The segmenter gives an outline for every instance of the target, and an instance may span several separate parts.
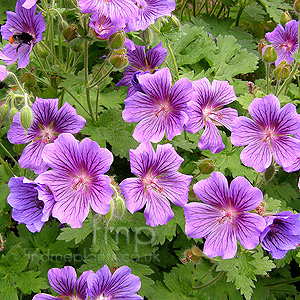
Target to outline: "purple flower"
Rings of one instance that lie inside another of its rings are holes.
[[[7,65],[14,63],[19,58],[18,64],[18,68],[22,68],[26,67],[29,63],[29,55],[35,43],[40,42],[43,38],[42,33],[46,28],[46,26],[41,12],[35,16],[36,9],[36,5],[29,9],[24,8],[23,5],[25,0],[18,0],[15,8],[16,12],[7,11],[7,21],[5,25],[1,26],[1,32],[2,38],[9,41],[10,43],[4,46],[2,51],[5,56],[9,57],[9,60],[5,60]]]
[[[78,0],[79,6],[83,14],[84,13],[99,13],[104,15],[111,19],[112,23],[119,28],[124,27],[126,22],[130,21],[132,19],[137,19],[137,8],[133,1],[131,0]]]
[[[87,300],[87,278],[94,272],[90,271],[83,272],[81,276],[77,279],[76,271],[72,266],[67,266],[61,269],[53,268],[48,271],[48,276],[49,282],[52,288],[55,292],[59,294],[57,297],[42,293],[38,294],[33,297],[33,300],[55,300],[66,299]]]
[[[277,259],[281,259],[284,257],[288,250],[295,249],[299,245],[300,241],[300,223],[299,218],[300,214],[294,214],[290,211],[285,211],[274,215],[265,217],[267,227],[265,229],[261,234],[260,238],[262,247],[266,250],[271,254],[273,258]]]
[[[109,39],[109,38],[112,34],[116,32],[117,29],[115,25],[112,23],[110,18],[106,16],[102,13],[94,13],[91,15],[91,19],[89,25],[89,26],[94,29],[95,34],[97,38],[102,39]]]
[[[188,197],[189,185],[193,176],[185,175],[177,172],[183,160],[175,151],[171,144],[159,145],[158,144],[156,154],[151,143],[143,143],[135,150],[131,149],[129,153],[130,157],[131,172],[140,178],[129,178],[122,181],[120,185],[120,189],[126,200],[127,209],[132,213],[142,209],[146,205],[144,213],[147,225],[154,226],[165,224],[173,218],[174,214],[171,208],[169,201],[181,207],[187,203]]]
[[[187,122],[188,118],[186,113],[187,105],[191,98],[192,90],[192,83],[186,78],[181,79],[175,83],[172,88],[172,79],[170,71],[167,67],[152,74],[144,74],[139,77],[139,83],[144,93],[138,91],[125,100],[125,108],[122,115],[125,121],[130,122],[139,122],[134,131],[133,136],[139,143],[147,141],[157,142],[161,141],[166,131],[167,139],[172,140],[174,136],[179,135],[183,129],[183,125]]]
[[[80,143],[70,133],[63,133],[52,143],[45,146],[42,156],[47,165],[53,169],[40,175],[36,180],[41,183],[47,184],[54,195],[55,201],[52,214],[55,217],[62,223],[68,223],[71,227],[76,228],[81,227],[83,222],[87,216],[89,211],[89,203],[95,212],[103,215],[108,213],[110,209],[111,196],[114,192],[110,186],[110,178],[103,174],[108,171],[113,160],[112,154],[106,149],[100,148],[98,144],[92,141],[88,138],[83,139]]]
[[[283,25],[278,24],[276,28],[272,32],[266,33],[266,39],[271,43],[272,43],[277,52],[277,59],[274,65],[278,66],[281,62],[285,60],[291,64],[295,59],[291,56],[298,51],[298,21],[294,20],[290,20],[292,21],[287,22],[284,29]]]
[[[300,156],[300,140],[294,138],[289,136],[298,132],[300,127],[300,117],[296,111],[296,107],[292,104],[287,104],[280,110],[280,103],[276,96],[270,94],[262,98],[255,98],[250,104],[248,108],[250,114],[253,120],[243,116],[235,119],[232,128],[231,140],[233,145],[238,146],[248,146],[242,150],[240,158],[243,164],[249,167],[253,167],[258,172],[264,172],[271,164],[273,157],[278,164],[284,168],[291,166]]]
[[[24,4],[23,5],[24,8],[29,9],[30,9],[36,4],[37,0],[25,0]]]
[[[137,0],[136,3],[138,10],[138,20],[131,20],[128,25],[129,29],[133,31],[144,30],[150,25],[155,23],[158,18],[164,16],[169,16],[176,6],[175,0]]]
[[[259,189],[254,187],[243,177],[238,177],[234,179],[228,188],[228,183],[226,178],[222,173],[214,172],[208,179],[198,182],[194,187],[194,191],[197,197],[205,203],[190,203],[184,206],[186,222],[186,234],[195,239],[206,238],[203,251],[208,257],[222,256],[223,259],[233,258],[237,250],[237,243],[236,239],[238,239],[242,246],[247,249],[253,249],[258,245],[260,233],[265,229],[265,221],[260,215],[247,212],[259,206],[263,199],[263,194]]]
[[[12,124],[7,135],[9,141],[14,144],[22,144],[30,142],[30,144],[26,146],[19,160],[19,164],[24,168],[29,168],[39,175],[48,168],[47,164],[42,160],[41,154],[46,144],[53,142],[59,134],[66,132],[74,134],[80,131],[85,125],[85,119],[75,113],[76,111],[70,104],[66,103],[58,110],[58,99],[46,99],[36,98],[36,100],[32,106],[33,120],[26,134],[24,127],[23,129],[20,119],[20,113],[18,113],[14,116]]]
[[[127,53],[128,61],[130,65],[124,71],[124,76],[115,86],[127,86],[131,84],[132,77],[136,72],[143,73],[145,72],[154,73],[156,67],[160,66],[164,61],[167,56],[167,50],[159,42],[155,47],[151,49],[145,55],[145,46],[138,46],[133,43],[130,39],[126,39],[125,44],[127,49]]]
[[[224,81],[213,80],[212,86],[207,78],[203,78],[193,82],[193,86],[196,96],[188,104],[188,108],[187,112],[189,119],[185,126],[185,130],[191,133],[198,133],[204,126],[205,129],[198,143],[199,148],[202,150],[209,150],[213,153],[222,151],[225,147],[220,134],[216,126],[220,126],[224,125],[227,129],[231,130],[233,120],[238,116],[238,112],[232,108],[224,108],[222,107],[236,100],[236,96],[233,88],[228,82]]]
[[[1,65],[0,66],[0,81],[2,81],[6,79],[7,75],[7,70],[5,66]]]
[[[136,294],[141,286],[140,278],[132,274],[130,268],[126,266],[122,266],[115,271],[113,275],[111,273],[107,265],[106,264],[103,268],[98,270],[96,274],[92,273],[87,280],[88,290],[88,294],[91,300],[96,300],[103,299],[112,300],[116,299],[123,300],[141,300],[144,298]]]
[[[12,177],[9,181],[8,185],[11,191],[7,199],[8,202],[13,209],[12,212],[12,218],[20,223],[24,223],[28,229],[32,232],[40,231],[45,222],[47,222],[51,213],[54,204],[54,200],[53,195],[45,185],[37,183],[26,178],[22,177]]]

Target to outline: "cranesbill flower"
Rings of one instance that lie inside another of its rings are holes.
[[[47,222],[51,213],[54,203],[54,199],[53,195],[45,185],[37,183],[26,178],[22,177],[12,177],[9,181],[8,185],[11,191],[7,199],[8,203],[12,206],[12,218],[20,223],[24,223],[28,229],[32,232],[40,231],[45,222]]]
[[[300,223],[299,218],[300,214],[294,214],[290,211],[285,211],[277,214],[265,217],[266,225],[267,226],[261,234],[260,238],[262,247],[266,250],[271,254],[273,258],[278,259],[282,259],[289,250],[294,249],[300,244]]]
[[[187,112],[189,119],[185,126],[185,130],[191,133],[196,133],[204,127],[206,127],[198,143],[199,148],[202,150],[209,150],[213,153],[222,151],[225,147],[221,136],[217,127],[224,125],[227,129],[231,130],[233,120],[238,116],[238,112],[232,108],[224,108],[222,107],[236,100],[236,96],[233,88],[228,82],[224,81],[213,80],[212,85],[206,77],[201,79],[193,82],[193,86],[196,96],[188,104],[188,108]]]
[[[59,296],[52,296],[47,294],[41,293],[34,296],[32,300],[59,300],[63,299],[78,300],[87,300],[87,278],[94,272],[90,271],[83,272],[81,276],[77,279],[76,271],[72,266],[67,266],[61,269],[53,268],[48,271],[48,276],[49,282],[52,288],[55,292],[59,294]]]
[[[109,39],[109,38],[112,34],[116,32],[117,28],[116,27],[112,22],[110,18],[106,16],[102,13],[94,13],[91,15],[91,19],[89,25],[89,26],[94,29],[95,34],[97,38],[102,39]]]
[[[133,31],[144,30],[152,24],[154,24],[157,18],[164,16],[169,16],[176,6],[175,0],[137,0],[136,5],[138,9],[138,20],[131,20],[128,25],[129,29]]]
[[[103,268],[99,269],[96,273],[92,273],[87,280],[88,290],[88,294],[91,300],[98,300],[102,299],[105,300],[112,300],[116,299],[123,300],[141,300],[144,298],[136,294],[141,286],[140,277],[131,274],[131,270],[128,266],[123,266],[119,268],[112,274],[107,265],[106,264]]]
[[[253,167],[258,172],[264,172],[271,164],[273,158],[278,164],[284,168],[291,166],[300,156],[300,140],[294,138],[289,135],[299,133],[300,125],[300,116],[297,114],[295,105],[289,103],[280,109],[280,103],[276,96],[270,94],[262,98],[255,98],[250,104],[248,108],[250,114],[253,120],[243,116],[235,119],[232,128],[231,140],[233,145],[238,146],[247,146],[242,151],[240,157],[243,164],[249,167]]]
[[[167,49],[163,48],[161,42],[153,48],[147,51],[147,54],[145,54],[145,46],[138,46],[134,44],[131,40],[126,38],[125,45],[127,49],[127,54],[129,66],[125,68],[124,72],[124,76],[115,86],[129,86],[131,83],[132,77],[136,72],[143,73],[148,72],[152,74],[155,71],[156,67],[160,66],[164,61],[167,55]]]
[[[150,142],[143,143],[135,150],[131,149],[129,153],[130,157],[131,172],[140,178],[129,178],[122,181],[120,187],[122,193],[126,200],[127,209],[132,213],[142,209],[146,205],[144,213],[147,225],[154,226],[165,224],[174,217],[169,201],[176,205],[181,206],[185,205],[188,200],[189,185],[193,176],[183,175],[177,171],[184,160],[176,152],[171,144],[157,145],[156,154]]]
[[[291,56],[298,51],[298,21],[294,20],[290,20],[292,21],[286,22],[285,29],[282,25],[278,24],[276,28],[272,32],[266,33],[266,39],[271,43],[272,43],[277,52],[277,59],[274,65],[278,66],[281,62],[285,60],[291,64],[295,59]]]
[[[36,4],[29,9],[24,8],[23,5],[25,0],[18,0],[15,8],[16,12],[7,11],[7,20],[5,25],[1,26],[1,32],[2,38],[9,41],[10,43],[4,46],[2,50],[3,54],[10,58],[8,60],[4,60],[8,66],[13,63],[18,59],[18,67],[22,68],[26,67],[29,63],[29,55],[35,43],[40,42],[43,38],[42,33],[46,28],[46,26],[41,12],[35,15],[36,9]]]
[[[124,100],[125,108],[122,115],[124,120],[128,122],[139,122],[134,131],[133,136],[139,143],[147,141],[157,142],[161,141],[166,131],[167,139],[172,140],[174,136],[179,135],[183,129],[183,125],[187,122],[188,118],[186,113],[187,105],[191,98],[192,92],[192,83],[186,78],[181,79],[172,86],[172,77],[169,68],[164,68],[152,74],[144,74],[139,77],[139,83],[143,92],[137,91],[129,97]]]
[[[5,66],[1,65],[0,66],[0,81],[2,81],[6,79],[7,75],[7,70]]]
[[[31,8],[36,4],[37,0],[25,0],[24,4],[23,5],[24,8],[29,9]]]
[[[226,178],[222,173],[214,172],[208,179],[198,182],[194,187],[194,191],[197,197],[205,203],[196,202],[185,205],[184,209],[186,221],[186,234],[195,239],[206,238],[203,251],[208,257],[222,256],[223,259],[233,258],[237,250],[237,243],[236,239],[238,239],[242,246],[247,249],[253,249],[258,245],[260,233],[265,229],[265,221],[260,215],[247,212],[258,207],[263,199],[263,194],[259,189],[254,187],[243,177],[238,177],[234,179],[228,188],[228,183]]]
[[[59,109],[58,108],[59,99],[46,99],[36,98],[36,100],[32,106],[33,120],[26,133],[21,123],[20,118],[20,113],[18,113],[14,116],[12,124],[7,135],[9,141],[14,144],[22,144],[30,142],[25,148],[19,160],[19,164],[24,168],[29,168],[37,174],[40,174],[48,168],[47,164],[42,159],[41,154],[46,144],[53,142],[59,134],[66,132],[74,134],[80,131],[84,126],[86,122],[84,118],[76,114],[76,111],[70,104],[66,103]]]
[[[108,171],[113,160],[113,155],[106,149],[100,148],[98,144],[92,141],[88,138],[83,139],[80,143],[69,133],[62,133],[53,143],[46,145],[41,156],[47,165],[53,169],[45,172],[39,176],[36,180],[41,183],[47,184],[54,195],[55,200],[55,204],[53,208],[52,215],[58,219],[61,223],[68,223],[71,227],[76,228],[81,227],[83,222],[87,216],[89,211],[89,204],[95,212],[103,215],[108,213],[110,209],[111,196],[114,192],[110,186],[110,178],[103,174]]]
[[[137,8],[133,1],[131,0],[78,0],[79,6],[83,14],[84,13],[99,13],[104,15],[111,19],[112,23],[119,28],[124,27],[126,23],[132,19],[137,19]]]

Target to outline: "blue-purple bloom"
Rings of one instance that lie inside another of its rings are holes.
[[[238,116],[238,112],[234,109],[229,107],[225,108],[222,107],[236,100],[236,96],[233,88],[228,82],[224,81],[213,80],[212,85],[206,77],[201,79],[193,82],[193,87],[196,96],[188,103],[188,108],[187,112],[189,119],[185,126],[185,130],[191,133],[197,133],[204,127],[206,127],[198,143],[199,148],[202,150],[209,150],[213,153],[222,151],[225,147],[218,129],[217,126],[224,126],[231,131],[232,121]]]
[[[273,46],[276,50],[277,54],[277,59],[274,65],[278,66],[281,62],[285,60],[291,64],[295,59],[291,56],[298,51],[298,21],[294,20],[290,20],[292,21],[286,22],[285,29],[282,25],[278,24],[276,28],[272,32],[266,33],[266,38],[269,42],[273,44]]]
[[[130,157],[131,172],[140,178],[127,178],[121,182],[120,187],[122,193],[126,200],[127,209],[132,213],[142,209],[146,205],[144,212],[146,224],[154,227],[160,224],[161,225],[165,224],[173,218],[174,214],[171,208],[170,201],[174,204],[182,207],[187,203],[188,197],[189,185],[193,176],[185,175],[177,172],[183,160],[176,152],[171,144],[157,145],[156,154],[150,142],[143,143],[135,150],[131,149],[129,153]]]
[[[152,74],[145,74],[140,76],[138,80],[143,92],[137,91],[125,100],[125,108],[122,115],[124,120],[128,122],[139,122],[134,131],[133,136],[139,143],[147,141],[156,142],[161,141],[165,133],[168,139],[172,140],[174,136],[179,135],[183,129],[183,125],[187,122],[188,118],[186,113],[187,105],[191,98],[192,92],[192,83],[186,78],[181,79],[172,86],[172,77],[169,68],[164,68]]]
[[[36,4],[29,9],[24,8],[23,5],[25,0],[18,0],[15,8],[16,12],[7,11],[7,20],[5,25],[1,26],[1,32],[2,38],[9,41],[10,43],[4,46],[2,50],[3,54],[7,56],[10,60],[4,60],[8,66],[13,63],[18,59],[18,67],[22,68],[26,67],[29,63],[29,55],[35,43],[40,42],[43,38],[42,33],[46,28],[46,26],[41,12],[35,15],[36,9]]]
[[[231,183],[229,188],[226,177],[222,173],[214,172],[208,179],[198,182],[194,187],[194,191],[197,197],[205,203],[194,202],[185,205],[184,209],[186,221],[186,234],[191,237],[198,239],[203,237],[206,239],[203,250],[204,254],[210,257],[222,256],[223,259],[233,258],[237,250],[237,243],[236,239],[238,239],[242,246],[247,249],[254,249],[259,243],[260,234],[265,228],[265,222],[264,218],[257,214],[248,212],[258,207],[263,199],[263,194],[258,188],[254,187],[243,177],[236,177]]]
[[[110,18],[106,16],[102,13],[94,13],[91,15],[91,19],[89,25],[93,29],[95,34],[98,39],[109,39],[109,38],[112,34],[116,32],[117,28],[112,22]]]
[[[100,148],[98,144],[88,138],[83,139],[81,142],[77,141],[71,133],[62,133],[53,143],[46,145],[42,153],[42,157],[46,164],[53,169],[45,172],[38,177],[36,181],[47,185],[54,195],[55,202],[52,213],[61,223],[67,223],[73,228],[79,228],[89,213],[89,205],[97,213],[104,215],[108,213],[110,209],[111,198],[113,191],[110,185],[110,177],[103,174],[108,171],[113,160],[113,155],[106,149]]]
[[[41,154],[46,144],[53,142],[59,134],[66,132],[74,134],[79,132],[85,125],[85,119],[77,114],[75,109],[70,104],[66,103],[59,109],[58,108],[59,99],[46,99],[36,98],[36,100],[32,106],[33,120],[30,126],[26,132],[21,123],[20,118],[20,113],[18,113],[14,116],[12,124],[7,135],[9,141],[14,144],[22,144],[30,142],[25,148],[19,160],[19,164],[24,168],[29,168],[37,174],[40,174],[48,168],[47,164],[42,160]]]
[[[23,5],[24,8],[29,9],[31,8],[36,4],[37,0],[25,0],[24,4]]]
[[[52,288],[55,292],[59,294],[57,297],[42,293],[38,294],[33,297],[33,300],[57,300],[66,299],[73,300],[71,299],[82,300],[87,300],[87,278],[94,272],[90,271],[83,272],[81,276],[77,279],[76,271],[72,266],[67,266],[61,269],[53,268],[48,271],[48,276],[49,282]]]
[[[169,16],[176,6],[175,0],[136,0],[136,5],[138,9],[138,19],[130,21],[128,25],[129,29],[133,31],[144,30],[150,25],[155,23],[158,18],[164,16]]]
[[[125,45],[127,49],[127,54],[129,66],[125,68],[124,72],[124,76],[115,86],[128,86],[132,84],[132,78],[134,74],[138,72],[142,74],[146,72],[151,73],[151,74],[155,72],[155,69],[163,63],[167,55],[167,49],[163,48],[161,42],[153,48],[147,51],[147,54],[145,54],[145,46],[138,46],[133,43],[130,39],[126,38]]]
[[[285,211],[276,214],[264,217],[266,224],[266,228],[261,234],[260,238],[262,247],[266,250],[271,254],[273,258],[278,259],[282,259],[289,250],[294,249],[300,244],[300,223],[299,218],[300,214],[294,214],[290,211]]]
[[[255,98],[250,104],[248,108],[250,114],[253,120],[243,116],[235,119],[232,128],[231,140],[233,145],[238,146],[248,146],[243,149],[240,156],[243,164],[249,167],[253,167],[258,172],[264,172],[271,164],[273,158],[281,166],[286,169],[294,163],[300,155],[300,140],[290,136],[300,131],[300,116],[297,114],[295,105],[289,103],[280,109],[280,103],[276,96],[271,94],[261,98]]]
[[[101,300],[99,299],[108,300],[141,300],[144,298],[136,294],[141,286],[140,277],[131,274],[131,270],[128,266],[123,266],[119,268],[112,274],[107,265],[104,266],[104,267],[98,270],[95,274],[93,273],[89,276],[87,280],[88,290],[88,296],[93,300]]]
[[[47,186],[35,182],[23,177],[12,177],[9,181],[8,185],[11,191],[7,199],[8,203],[12,206],[12,218],[20,223],[24,223],[28,229],[32,232],[40,231],[45,222],[47,222],[51,214],[54,203],[54,199],[53,195],[49,190]]]

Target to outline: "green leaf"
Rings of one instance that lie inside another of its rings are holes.
[[[265,8],[270,17],[277,23],[280,23],[280,18],[282,14],[282,10],[291,11],[293,8],[283,0],[269,0],[271,1],[265,0],[259,0],[260,2]]]
[[[8,182],[10,178],[8,174],[5,171],[3,166],[1,164],[0,167],[0,213],[2,212],[7,205],[7,196],[9,195],[10,191],[9,187],[8,186]]]

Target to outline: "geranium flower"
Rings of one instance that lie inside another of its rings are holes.
[[[164,16],[169,16],[176,6],[175,0],[137,0],[136,5],[138,9],[138,19],[130,21],[128,25],[129,29],[133,31],[144,30],[150,25],[155,23],[158,18]]]
[[[278,66],[281,62],[285,60],[291,64],[295,59],[291,56],[298,51],[298,21],[294,20],[290,20],[292,21],[286,22],[285,29],[282,25],[278,24],[276,28],[272,32],[266,33],[266,38],[269,42],[273,44],[273,46],[276,50],[277,54],[277,59],[274,65]]]
[[[53,268],[48,271],[48,276],[49,282],[52,288],[55,292],[59,294],[57,297],[42,293],[37,294],[33,298],[33,300],[57,300],[66,299],[87,300],[87,279],[89,275],[94,273],[90,271],[83,272],[81,276],[77,279],[76,271],[72,266],[67,266],[61,269]]]
[[[94,29],[95,34],[97,38],[102,39],[109,39],[109,38],[112,34],[116,32],[117,29],[115,25],[111,22],[110,18],[106,16],[102,13],[94,13],[91,15],[91,19],[89,25],[89,26]]]
[[[123,28],[128,21],[132,19],[137,19],[137,8],[133,0],[108,0],[110,1],[104,0],[77,0],[82,13],[100,13],[106,16],[111,19],[112,23],[119,28]]]
[[[23,5],[24,8],[29,9],[31,8],[36,4],[37,0],[25,0],[24,4]]]
[[[127,209],[132,213],[142,209],[146,205],[144,213],[147,225],[154,226],[165,224],[174,217],[169,201],[179,206],[187,204],[189,187],[192,177],[187,175],[182,174],[177,171],[184,160],[176,152],[171,144],[159,145],[158,144],[156,154],[150,142],[143,143],[135,150],[131,149],[129,153],[130,157],[131,172],[140,178],[128,178],[122,181],[120,185],[120,189],[126,200]]]
[[[144,74],[139,77],[139,83],[143,92],[138,91],[124,100],[125,108],[122,115],[124,120],[128,122],[139,122],[134,131],[133,136],[139,143],[147,141],[157,142],[161,141],[165,133],[168,139],[172,140],[174,136],[179,135],[183,129],[183,125],[187,122],[188,118],[186,113],[187,103],[190,101],[192,93],[192,83],[186,78],[181,79],[175,83],[172,88],[172,79],[170,71],[167,67],[152,74]]]
[[[36,98],[36,100],[32,106],[33,120],[26,133],[21,123],[20,118],[20,113],[18,113],[14,116],[12,124],[7,135],[9,141],[14,144],[22,144],[30,142],[25,148],[19,160],[19,164],[24,168],[29,168],[37,174],[40,174],[48,168],[47,164],[42,159],[41,154],[46,144],[53,142],[59,134],[66,132],[74,134],[80,131],[84,126],[86,122],[84,118],[76,114],[76,111],[70,104],[66,103],[59,109],[58,108],[59,99],[46,99]]]
[[[89,204],[95,212],[103,215],[108,213],[110,209],[111,196],[114,192],[110,186],[110,178],[103,174],[108,171],[113,160],[113,155],[106,149],[100,148],[98,144],[92,141],[88,138],[83,139],[80,143],[69,133],[62,133],[53,143],[46,145],[41,157],[52,170],[44,172],[35,181],[42,183],[47,184],[52,192],[56,201],[53,208],[52,215],[58,219],[61,223],[68,223],[71,227],[76,228],[81,227],[83,222],[89,213]]]
[[[128,86],[132,84],[132,79],[134,74],[138,72],[142,74],[146,72],[150,73],[154,73],[155,69],[163,63],[167,55],[167,49],[163,48],[161,42],[153,48],[147,51],[147,54],[145,54],[145,46],[138,46],[133,43],[130,39],[126,38],[125,45],[127,49],[127,53],[128,61],[130,65],[124,69],[124,76],[115,86]]]
[[[258,172],[264,172],[271,164],[273,158],[278,164],[284,168],[290,167],[300,156],[300,140],[290,136],[300,131],[300,116],[297,114],[295,105],[289,103],[280,109],[280,103],[276,96],[270,94],[262,98],[255,98],[250,104],[248,108],[250,114],[253,120],[243,116],[235,119],[232,128],[231,140],[233,145],[238,146],[248,146],[243,149],[240,156],[242,163],[248,167],[252,167]]]
[[[294,249],[300,244],[300,223],[299,218],[300,214],[294,214],[290,211],[284,211],[270,216],[266,216],[265,219],[267,227],[265,229],[262,233],[260,238],[262,247],[266,250],[271,254],[273,258],[278,259],[282,259],[289,250]]]
[[[18,59],[18,68],[22,68],[26,67],[29,63],[29,55],[35,43],[40,42],[43,38],[42,33],[46,28],[46,26],[41,12],[35,15],[36,9],[36,4],[29,9],[24,8],[23,5],[25,0],[18,0],[16,5],[15,12],[7,11],[7,20],[5,25],[1,26],[1,32],[2,38],[9,41],[10,43],[4,46],[2,50],[3,54],[7,56],[10,60],[4,60],[8,66],[13,63]]]
[[[1,65],[0,66],[0,81],[2,81],[6,79],[7,75],[7,70],[5,66]]]
[[[236,239],[238,239],[242,246],[247,249],[254,249],[259,243],[259,238],[260,234],[265,228],[265,221],[260,215],[247,212],[258,207],[263,199],[263,194],[259,189],[254,187],[243,177],[238,177],[234,179],[228,188],[228,183],[226,178],[222,173],[214,172],[208,179],[200,181],[194,187],[194,191],[197,197],[205,203],[200,203],[196,202],[185,205],[184,210],[186,221],[186,234],[195,239],[206,238],[203,251],[205,255],[211,257],[220,256],[224,259],[233,258],[237,250],[237,243]]]
[[[45,185],[37,183],[26,178],[22,177],[12,177],[9,181],[8,185],[11,191],[7,199],[8,203],[12,206],[12,218],[20,223],[24,223],[28,229],[32,232],[40,231],[45,222],[47,222],[52,211],[54,203],[54,199],[53,195]]]
[[[112,274],[107,265],[104,266],[104,267],[98,270],[96,274],[92,273],[87,280],[88,290],[88,294],[91,300],[107,299],[112,300],[116,299],[123,300],[141,300],[144,298],[136,294],[141,286],[140,277],[131,274],[131,270],[128,266],[123,266],[119,268]]]
[[[196,96],[188,104],[188,108],[187,112],[189,119],[184,127],[186,131],[194,134],[200,131],[204,127],[206,127],[198,143],[199,148],[202,150],[209,150],[213,153],[222,151],[225,147],[220,133],[216,126],[224,126],[231,131],[232,121],[238,116],[238,112],[232,108],[224,108],[222,107],[236,100],[236,96],[233,88],[228,82],[224,81],[213,80],[212,85],[206,77],[201,79],[193,82],[193,86]]]

